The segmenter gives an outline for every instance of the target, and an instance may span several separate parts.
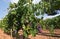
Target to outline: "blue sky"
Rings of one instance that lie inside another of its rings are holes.
[[[10,1],[12,3],[17,3],[19,1],[17,0],[0,0],[0,19],[4,18],[8,13],[7,7],[8,9],[9,6]],[[46,14],[44,14],[44,19],[56,17],[56,16],[60,15],[60,13],[60,11],[58,9],[57,13],[59,13],[59,14],[53,16],[49,16]],[[38,2],[42,0],[37,0],[39,1],[35,0],[31,3],[37,4],[35,3],[40,3]],[[40,18],[41,18],[41,15],[35,17]]]
[[[11,1],[7,0],[0,0],[0,19],[1,19],[6,15],[8,11],[7,9],[9,6],[9,2]]]
[[[8,9],[7,9],[9,6],[10,1],[12,3],[17,3],[19,1],[17,0],[0,0],[0,19],[4,18],[8,13]]]

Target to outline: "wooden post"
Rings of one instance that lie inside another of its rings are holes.
[[[11,39],[12,39],[12,28],[11,30]]]

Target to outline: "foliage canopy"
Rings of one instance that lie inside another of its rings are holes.
[[[55,20],[57,21],[56,23],[59,22],[58,20],[60,19],[54,18],[52,21],[51,20],[46,20],[46,22],[43,22],[43,20],[42,20],[43,18],[39,19],[35,17],[36,14],[37,16],[42,14],[43,15],[44,13],[51,14],[54,13],[55,10],[59,10],[60,9],[60,0],[42,0],[38,4],[34,4],[32,3],[33,0],[19,0],[17,4],[16,3],[12,4],[10,3],[9,12],[8,12],[8,15],[3,19],[3,22],[6,22],[6,23],[4,23],[5,24],[5,28],[4,29],[5,29],[5,32],[7,30],[7,32],[10,32],[10,31],[12,29],[13,31],[17,30],[17,33],[21,29],[23,30],[24,36],[27,37],[29,34],[32,34],[34,37],[38,31],[37,29],[39,23],[44,29],[48,25],[50,28],[47,28],[51,30],[51,33],[54,28],[53,26],[55,26],[54,22],[55,23]],[[5,19],[7,19],[6,21]],[[5,20],[5,21],[4,20]],[[54,21],[53,20],[54,20]],[[53,21],[53,22],[52,21]],[[51,23],[51,24],[50,24]],[[58,24],[57,25],[58,25]]]

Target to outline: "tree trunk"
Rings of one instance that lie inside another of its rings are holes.
[[[12,37],[12,28],[11,30],[11,39]]]

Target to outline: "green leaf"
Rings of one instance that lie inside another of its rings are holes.
[[[26,31],[24,31],[23,34],[25,37],[28,37],[28,35]]]

